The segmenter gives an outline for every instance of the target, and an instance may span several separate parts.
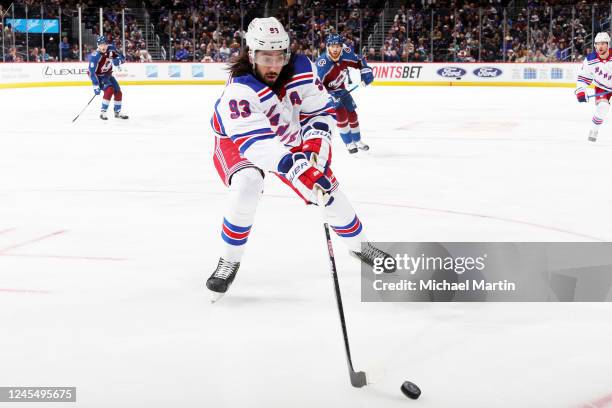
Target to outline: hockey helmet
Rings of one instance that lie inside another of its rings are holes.
[[[326,46],[335,45],[342,45],[344,41],[344,40],[341,35],[336,33],[332,33],[327,37],[326,42]]]
[[[256,53],[258,51],[284,51],[284,66],[288,63],[290,55],[290,51],[289,47],[290,43],[289,36],[280,22],[274,17],[266,18],[254,18],[249,25],[245,37],[247,45],[249,49],[249,58],[253,64],[259,63]]]
[[[600,32],[595,36],[594,43],[595,44],[602,42],[610,44],[610,35],[606,32]]]

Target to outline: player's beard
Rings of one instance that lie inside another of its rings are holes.
[[[279,74],[281,73],[267,73],[262,78],[267,85],[272,86],[275,84],[279,77]]]
[[[294,73],[294,63],[296,55],[292,54],[290,58],[289,63],[284,66],[273,83],[273,85],[268,84],[267,81],[258,74],[257,69],[254,69],[248,55],[248,47],[246,47],[238,56],[231,59],[228,65],[228,69],[230,72],[231,76],[235,78],[243,75],[252,74],[259,80],[267,84],[272,89],[275,94],[279,95],[283,85],[290,80]]]

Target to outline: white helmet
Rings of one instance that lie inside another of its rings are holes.
[[[600,32],[595,36],[594,43],[595,44],[602,42],[608,43],[610,43],[610,35],[606,32]]]
[[[281,50],[285,51],[285,64],[288,62],[290,54],[289,45],[290,45],[289,36],[280,22],[274,17],[266,18],[254,18],[249,25],[245,37],[247,45],[249,49],[249,56],[254,64],[255,60],[255,52],[260,50],[271,51]]]

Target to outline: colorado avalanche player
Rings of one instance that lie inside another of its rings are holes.
[[[335,103],[337,124],[341,138],[348,148],[349,153],[357,153],[358,149],[369,150],[369,146],[362,142],[360,132],[356,105],[352,97],[345,88],[345,81],[348,76],[348,68],[355,68],[360,70],[361,78],[365,85],[369,85],[374,79],[372,70],[367,64],[365,58],[357,55],[347,46],[343,44],[343,38],[338,34],[330,34],[326,40],[327,52],[318,58],[316,64],[319,77],[332,96]]]
[[[227,186],[229,199],[224,216],[221,232],[223,251],[216,268],[206,283],[214,301],[222,297],[234,280],[252,228],[258,203],[263,193],[265,173],[272,172],[308,204],[323,205],[327,221],[353,254],[364,262],[372,264],[375,258],[385,258],[389,255],[367,243],[362,224],[345,195],[341,191],[330,167],[332,157],[330,128],[333,124],[335,112],[325,89],[317,77],[315,67],[305,55],[290,55],[288,34],[276,18],[256,18],[249,24],[246,36],[246,49],[229,63],[230,77],[220,98],[216,101],[211,123],[215,135],[214,164],[222,182]],[[362,250],[361,242],[366,242]]]
[[[108,44],[105,36],[99,36],[97,40],[97,50],[92,53],[89,58],[89,75],[93,85],[94,94],[98,95],[103,91],[103,97],[101,109],[100,119],[104,120],[108,119],[106,113],[110,103],[111,98],[114,97],[114,114],[115,118],[124,119],[128,119],[128,116],[121,113],[122,103],[122,93],[119,85],[116,79],[112,76],[113,66],[119,67],[125,60],[124,56],[118,52],[114,44]]]
[[[594,82],[595,88],[595,94],[601,94],[595,98],[596,107],[594,115],[592,119],[592,126],[588,138],[589,141],[595,142],[597,139],[599,128],[607,115],[610,107],[610,99],[612,95],[612,57],[609,50],[610,37],[607,32],[600,32],[596,36],[594,41],[595,51],[587,55],[578,74],[577,83],[577,87],[575,93],[579,102],[587,102],[587,99],[585,87]]]

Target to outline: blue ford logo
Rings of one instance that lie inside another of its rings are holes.
[[[442,77],[451,78],[457,78],[461,77],[466,74],[467,71],[462,68],[456,67],[446,67],[438,70],[437,69],[437,74]]]
[[[483,78],[492,78],[500,76],[502,74],[502,70],[494,67],[480,67],[482,68],[478,68],[473,71],[474,75]]]

